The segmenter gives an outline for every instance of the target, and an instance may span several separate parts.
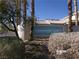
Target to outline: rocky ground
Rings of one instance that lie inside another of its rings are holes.
[[[26,47],[26,51],[25,49],[26,53],[25,51],[26,55],[26,59],[28,56],[28,59],[30,55],[30,59],[33,59],[31,58],[36,59],[79,59],[79,32],[72,32],[70,33],[56,33],[51,35],[50,38],[44,39],[45,38],[37,40],[29,42],[30,43],[27,43],[25,47]]]
[[[49,39],[49,43],[48,47],[50,52],[51,52],[51,56],[54,56],[55,58],[56,59],[79,59],[79,32],[74,32],[70,33],[59,33],[55,34],[57,33],[51,35]]]
[[[11,37],[5,36],[7,37],[0,37],[0,59],[49,59],[48,45],[48,44],[47,40],[44,40],[40,41],[42,40],[37,40],[31,41],[24,43],[20,40],[15,37]]]
[[[49,59],[49,55],[48,44],[48,40],[43,40],[45,39],[41,40],[36,40],[25,43],[25,59]]]
[[[44,38],[46,39],[42,38],[44,39],[35,40],[23,43],[22,41],[17,40],[17,38],[11,37],[0,38],[0,59],[2,58],[5,59],[79,59],[79,32],[74,32],[70,33],[56,33],[51,35],[50,38]]]

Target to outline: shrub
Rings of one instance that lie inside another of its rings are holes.
[[[23,42],[19,40],[15,37],[4,37],[0,38],[0,59],[23,59],[24,57],[24,48],[22,43]]]

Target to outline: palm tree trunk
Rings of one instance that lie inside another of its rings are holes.
[[[27,0],[23,0],[24,10],[23,14],[24,22],[24,39],[25,41],[27,37],[26,36],[26,23],[27,11]]]
[[[16,11],[17,15],[16,22],[17,27],[19,23],[20,25],[20,8],[21,6],[20,5],[21,1],[20,0],[16,0]]]
[[[31,21],[31,40],[33,40],[34,39],[33,34],[34,27],[34,23],[35,13],[35,9],[34,11],[35,7],[34,4],[34,0],[31,0],[31,18],[32,16]]]
[[[23,0],[24,6],[24,21],[26,18],[26,11],[27,5],[26,7],[27,3],[27,0]]]
[[[69,20],[68,28],[68,32],[72,32],[72,0],[68,0],[68,8]]]
[[[31,16],[34,17],[35,15],[35,11],[34,0],[31,0]]]
[[[78,25],[78,11],[77,0],[74,0],[74,10],[75,20],[75,22],[76,20],[75,25]]]

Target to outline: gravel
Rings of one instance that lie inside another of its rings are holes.
[[[64,33],[59,33],[51,34],[49,39],[48,46],[49,52],[50,52],[53,57],[54,55],[56,59],[79,59],[79,32],[74,32],[68,33],[62,32]],[[64,51],[66,52],[63,52]]]

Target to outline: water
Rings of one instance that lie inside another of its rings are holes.
[[[55,24],[50,24],[52,25],[35,25],[34,28],[34,37],[48,37],[53,33],[66,32],[67,32],[68,26],[66,25],[61,25],[57,24],[59,25]],[[74,32],[79,31],[79,26],[73,26],[72,28]]]
[[[57,33],[66,31],[65,28],[66,30],[66,25],[62,25],[52,24],[50,25],[35,25],[34,28],[34,36],[37,37],[48,37],[53,33]]]

